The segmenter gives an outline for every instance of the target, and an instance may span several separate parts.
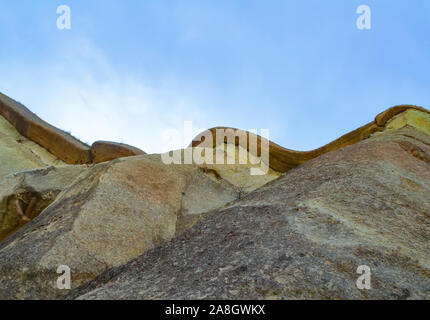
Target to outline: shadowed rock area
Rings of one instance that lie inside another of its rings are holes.
[[[12,174],[1,180],[0,181],[0,242],[36,217],[47,207],[54,201],[58,194],[66,188],[85,168],[84,166],[65,166],[57,167],[51,166],[45,168],[30,170]]]
[[[215,212],[207,219],[173,240],[147,252],[136,260],[105,272],[94,281],[74,291],[70,297],[82,299],[344,299],[430,299],[430,163],[426,160],[430,152],[430,136],[408,126],[403,128],[374,136],[359,143],[321,156],[285,174],[224,209]],[[368,265],[372,272],[372,290],[360,290],[356,288],[357,268],[361,265]]]

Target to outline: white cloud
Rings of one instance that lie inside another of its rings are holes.
[[[79,45],[73,44],[76,49],[68,50],[64,59],[45,66],[22,66],[18,69],[9,69],[0,76],[0,90],[15,99],[19,100],[46,121],[64,130],[68,131],[85,142],[92,143],[97,140],[108,140],[130,144],[152,153],[169,151],[171,147],[180,148],[191,141],[178,141],[175,145],[163,146],[163,133],[174,128],[182,133],[184,121],[204,122],[205,116],[197,106],[195,98],[188,96],[176,86],[167,84],[160,88],[152,87],[145,80],[122,74],[116,70],[104,55],[88,39],[81,39]]]

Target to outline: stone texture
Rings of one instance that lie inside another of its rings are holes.
[[[108,161],[113,160],[118,158],[132,156],[145,154],[145,152],[139,149],[129,145],[125,144],[105,141],[96,141],[91,147],[91,154],[93,163],[99,163]]]
[[[275,171],[280,172],[286,172],[308,161],[324,154],[359,142],[367,138],[371,135],[387,129],[387,123],[399,114],[403,121],[396,121],[392,128],[400,128],[409,125],[428,133],[430,129],[430,111],[420,107],[411,105],[401,105],[390,108],[383,112],[377,115],[373,121],[344,135],[333,141],[319,148],[309,151],[298,151],[287,149],[256,134],[233,128],[223,127],[217,127],[209,129],[198,135],[194,138],[190,146],[195,147],[199,147],[217,146],[218,143],[222,143],[240,145],[252,153],[253,151],[248,147],[252,144],[247,141],[252,141],[254,136],[258,147],[256,150],[261,150],[261,146],[262,142],[266,142],[269,146],[270,160],[269,167]],[[223,136],[217,138],[217,130],[224,130]],[[212,137],[212,141],[205,139],[208,131]],[[248,138],[241,141],[240,136],[244,135]],[[258,151],[254,156],[259,156]]]
[[[85,170],[85,166],[61,166],[57,167],[52,166],[44,168],[25,171],[9,175],[0,180],[0,242],[40,214],[49,204],[53,202],[58,194],[68,186],[81,173]]]
[[[174,239],[124,265],[108,270],[91,282],[72,292],[70,298],[91,299],[294,299],[430,299],[430,163],[426,160],[430,154],[430,136],[407,125],[399,130],[388,130],[356,144],[325,154],[290,171],[227,207],[212,213],[208,218]],[[360,290],[356,288],[357,268],[361,265],[369,265],[372,273],[372,290]]]
[[[428,110],[408,105],[393,107],[378,115],[375,120],[318,149],[306,152],[289,150],[270,142],[270,167],[266,176],[251,176],[250,169],[259,165],[245,164],[163,164],[160,155],[144,155],[143,151],[128,145],[99,141],[89,147],[66,133],[44,122],[22,105],[0,93],[0,299],[63,299],[68,292],[56,289],[57,267],[63,265],[71,266],[73,290],[69,297],[85,299],[106,298],[152,299],[165,298],[255,298],[259,299],[304,298],[430,298],[429,218],[430,206],[430,117]],[[364,263],[372,268],[372,291],[360,291],[355,286],[356,268]],[[210,149],[199,135],[187,151],[216,155],[223,154],[228,141]],[[233,136],[235,159],[245,150],[250,159],[259,156]],[[259,146],[263,140],[257,136]]]
[[[0,179],[9,174],[21,171],[53,165],[61,165],[62,161],[57,158],[35,143],[20,134],[10,123],[0,116]]]
[[[194,148],[195,152],[213,152],[214,159],[216,159],[217,154],[224,154],[225,164],[219,164],[216,163],[210,164],[205,163],[198,166],[206,172],[211,173],[226,181],[237,187],[239,194],[239,198],[246,195],[249,192],[255,190],[269,182],[279,177],[281,173],[272,169],[269,167],[266,174],[262,175],[251,175],[251,168],[260,168],[259,159],[240,146],[235,146],[234,159],[228,152],[224,145],[220,145],[213,149],[197,147]],[[246,152],[248,160],[246,164],[238,164],[240,149]],[[231,161],[234,165],[228,163],[230,157]],[[199,151],[199,149],[205,149],[205,151]]]
[[[418,130],[430,135],[430,114],[413,109],[408,109],[401,113],[396,115],[392,118],[388,120],[385,126],[386,130],[393,130],[405,127],[407,125],[408,125]]]
[[[66,293],[55,287],[57,277],[56,270],[59,265],[68,265],[73,273],[73,283],[75,287],[90,280],[107,268],[121,265],[182,232],[202,218],[202,214],[221,207],[237,198],[237,191],[235,187],[221,179],[216,179],[195,165],[164,165],[160,160],[160,155],[123,158],[95,165],[86,170],[68,187],[57,196],[56,200],[39,215],[0,244],[0,299],[36,299],[59,298]]]
[[[43,154],[47,159],[52,158],[70,164],[81,164],[98,163],[115,159],[117,158],[145,154],[142,150],[134,147],[119,143],[103,141],[99,141],[95,143],[90,147],[68,133],[57,128],[45,122],[29,110],[23,105],[1,93],[0,94],[0,121],[7,120],[20,136],[19,141],[32,142],[31,149],[38,149],[38,155]],[[15,154],[23,148],[16,147]],[[4,129],[4,124],[0,122],[0,129]],[[0,141],[0,147],[6,143]],[[34,163],[33,168],[37,167],[38,163]],[[1,134],[0,139],[3,140]],[[12,149],[8,144],[9,149]]]
[[[83,164],[91,162],[90,150],[88,146],[69,134],[45,122],[29,110],[26,107],[1,93],[0,94],[0,115],[11,123],[21,135],[38,144],[44,148],[54,156],[69,164]]]

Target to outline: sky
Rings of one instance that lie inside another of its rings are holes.
[[[217,126],[227,126],[244,129],[269,129],[271,140],[289,149],[308,150],[319,147],[371,121],[380,112],[397,104],[413,104],[430,108],[430,1],[421,0],[332,0],[328,1],[312,0],[259,0],[61,0],[1,0],[0,5],[0,91],[25,105],[41,118],[90,144],[97,140],[107,140],[131,144],[149,153],[162,152],[189,144],[183,138],[166,143],[166,132],[184,132],[184,121],[191,121],[195,132]],[[371,9],[371,30],[357,29],[357,6],[365,4]],[[57,29],[57,7],[65,4],[71,8],[71,29]]]

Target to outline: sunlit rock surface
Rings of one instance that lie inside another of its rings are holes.
[[[237,138],[217,145],[199,135],[187,149],[180,150],[180,164],[163,163],[163,154],[148,155],[134,147],[113,142],[100,141],[88,146],[67,133],[46,123],[18,102],[0,94],[0,299],[54,299],[69,298],[92,299],[108,298],[149,299],[229,298],[242,299],[358,298],[371,299],[403,299],[430,298],[430,227],[430,112],[420,107],[404,105],[387,109],[369,123],[317,149],[303,152],[287,149],[256,136],[258,146],[268,143],[268,164]],[[59,265],[70,266],[72,274],[72,291],[59,290],[56,285]],[[361,265],[370,266],[372,290],[358,290],[356,268]],[[221,156],[226,162],[200,163],[198,155]],[[183,156],[189,152],[198,156],[188,165]],[[252,175],[252,169],[265,167],[266,175]],[[247,163],[238,164],[239,154],[246,155]],[[249,138],[250,132],[240,132]]]
[[[51,165],[59,165],[63,162],[54,156],[37,144],[18,133],[18,131],[6,120],[0,115],[0,178],[12,173],[30,169],[39,168]]]
[[[316,299],[430,299],[430,160],[430,136],[407,126],[399,130],[390,131],[314,159],[262,187],[228,207],[215,212],[207,219],[173,240],[120,267],[111,269],[89,284],[72,293],[70,297],[88,299]],[[365,264],[371,268],[371,290],[359,290],[356,285],[357,267]]]

